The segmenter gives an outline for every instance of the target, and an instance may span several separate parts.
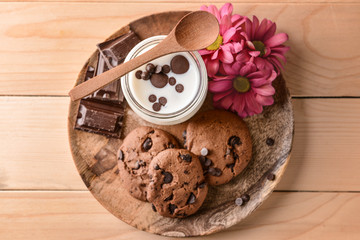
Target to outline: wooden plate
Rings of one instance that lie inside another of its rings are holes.
[[[216,187],[210,187],[208,195],[202,207],[195,215],[182,219],[174,219],[162,217],[153,211],[150,203],[141,202],[131,197],[122,186],[118,172],[116,157],[117,150],[123,140],[107,138],[100,135],[74,130],[73,126],[76,119],[79,102],[71,102],[69,111],[68,122],[69,140],[74,161],[81,177],[92,194],[107,210],[123,221],[141,230],[167,236],[193,236],[210,234],[227,228],[239,222],[251,213],[270,195],[282,176],[289,160],[292,144],[294,126],[291,99],[283,78],[279,77],[273,82],[276,92],[274,105],[265,108],[262,114],[244,119],[248,125],[253,139],[253,157],[247,168],[238,176],[229,183]],[[151,15],[137,20],[122,28],[108,39],[114,38],[127,32],[130,28],[142,39],[157,35],[168,34],[180,18],[188,12],[167,12]],[[180,130],[174,129],[170,126],[159,126],[151,124],[138,118],[134,112],[127,105],[126,110],[122,135],[126,136],[130,131],[139,126],[144,125],[154,126],[165,130],[171,133],[179,139],[182,139]],[[95,65],[97,51],[89,59],[82,69],[76,82],[77,85],[82,81],[88,64]],[[249,202],[243,206],[237,206],[234,200],[246,192],[251,198]],[[211,97],[209,93],[201,111],[212,109]],[[267,180],[266,175],[271,172],[277,176],[274,181]],[[273,138],[275,142],[274,146],[268,146],[266,142],[267,138]],[[183,123],[184,130],[187,123]]]

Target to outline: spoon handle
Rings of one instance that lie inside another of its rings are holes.
[[[107,71],[76,86],[70,90],[69,95],[72,101],[78,100],[86,96],[108,84],[118,79],[122,76],[129,72],[154,59],[172,52],[166,45],[161,42],[153,48],[146,52],[129,61],[119,65]]]

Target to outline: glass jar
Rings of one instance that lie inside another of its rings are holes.
[[[192,117],[201,107],[206,97],[208,86],[208,79],[205,65],[199,53],[197,52],[183,52],[170,54],[151,61],[154,65],[170,65],[170,61],[174,55],[182,55],[187,58],[189,65],[189,70],[184,75],[176,74],[171,71],[167,74],[170,77],[175,77],[177,83],[171,85],[168,83],[164,88],[156,88],[152,85],[150,80],[137,79],[135,75],[136,71],[140,70],[144,71],[146,64],[125,75],[121,79],[121,84],[122,90],[127,101],[132,110],[140,117],[149,122],[161,125],[171,125],[180,123],[185,121]],[[147,51],[162,41],[167,36],[161,35],[148,38],[140,42],[130,51],[125,60],[125,62],[130,60]],[[157,100],[161,97],[166,97],[167,103],[161,106],[160,111],[155,111],[152,106],[154,103],[149,100],[149,95],[155,95]],[[178,92],[176,86],[178,84],[183,86],[183,92]]]

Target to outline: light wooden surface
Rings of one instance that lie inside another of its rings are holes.
[[[66,126],[69,100],[65,95],[74,83],[78,72],[87,58],[95,49],[95,45],[124,25],[133,20],[151,13],[172,10],[197,10],[203,1],[189,3],[185,1],[92,1],[50,1],[35,2],[9,1],[0,4],[0,134],[0,239],[160,239],[160,237],[139,231],[123,223],[106,211],[87,191],[73,164],[68,145]],[[289,53],[285,74],[291,93],[298,98],[293,99],[295,114],[295,136],[293,153],[287,170],[275,193],[256,212],[243,222],[226,231],[204,238],[211,239],[360,239],[360,200],[359,196],[360,190],[360,49],[356,45],[360,35],[360,1],[340,1],[274,0],[270,2],[251,0],[234,2],[235,12],[249,16],[253,14],[275,20],[280,31],[286,31],[290,36],[289,44],[293,50]],[[341,96],[353,96],[356,98],[345,98]],[[220,7],[220,1],[214,1]]]

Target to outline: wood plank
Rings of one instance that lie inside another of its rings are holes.
[[[0,141],[0,189],[86,189],[77,172],[70,153],[66,127],[69,98],[65,97],[0,97],[0,112],[9,114],[0,115],[0,132],[2,137]],[[360,183],[358,175],[360,150],[360,99],[294,99],[295,119],[295,136],[293,150],[289,165],[277,189],[282,190],[349,191],[360,191]]]
[[[89,192],[0,192],[0,236],[1,240],[34,239],[108,239],[165,239],[159,236],[140,231],[122,222],[109,213],[93,198]],[[360,212],[360,193],[285,193],[275,192],[270,197],[257,211],[242,222],[223,232],[200,238],[204,239],[253,239],[274,239],[278,240],[285,239],[359,239],[360,215],[355,213]],[[198,237],[190,239],[201,239]]]
[[[1,3],[0,19],[2,23],[0,27],[0,95],[7,95],[65,95],[72,86],[81,67],[86,60],[95,49],[95,45],[103,40],[122,26],[133,20],[151,13],[173,10],[198,10],[201,2],[184,4],[165,2],[159,2],[155,4],[151,2],[135,3],[131,2],[119,3],[80,3],[76,2],[64,3],[55,2],[51,3],[37,2],[27,3],[8,3]],[[289,84],[292,94],[304,96],[359,96],[360,88],[359,76],[360,50],[351,44],[344,44],[360,38],[360,5],[355,3],[338,3],[334,4],[322,3],[260,3],[234,3],[234,11],[248,16],[255,14],[261,18],[266,17],[275,21],[280,31],[285,31],[289,33],[290,39],[289,44],[292,49],[288,56],[289,61],[286,67],[285,76]]]

